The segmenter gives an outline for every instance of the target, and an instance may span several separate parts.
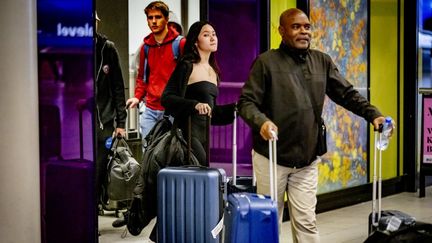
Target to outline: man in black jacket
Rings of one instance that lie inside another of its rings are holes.
[[[104,192],[104,183],[107,173],[107,166],[109,150],[105,145],[106,140],[114,135],[120,135],[125,136],[125,126],[127,114],[125,108],[125,91],[124,82],[120,65],[118,52],[113,42],[96,32],[95,41],[95,73],[96,80],[95,85],[95,102],[86,102],[95,105],[95,127],[97,140],[96,149],[96,183],[98,202],[106,204],[108,199]],[[96,14],[96,31],[99,20]]]
[[[103,209],[108,202],[108,197],[106,189],[107,167],[108,159],[110,148],[107,139],[120,135],[124,137],[126,133],[125,127],[127,115],[126,111],[125,92],[124,81],[120,64],[119,55],[114,43],[101,34],[97,32],[94,38],[95,44],[95,82],[94,86],[95,92],[95,96],[88,99],[79,100],[76,107],[80,110],[86,109],[94,112],[94,125],[96,137],[95,189],[99,211]],[[100,20],[96,12],[95,16],[96,20],[96,31]]]
[[[289,210],[292,228],[293,242],[319,243],[319,237],[315,215],[319,157],[326,151],[320,151],[318,144],[322,124],[321,116],[325,95],[343,107],[364,118],[376,128],[386,120],[381,113],[362,96],[354,88],[339,72],[329,55],[316,50],[310,49],[311,31],[311,25],[306,14],[298,9],[288,9],[281,14],[279,32],[283,40],[278,49],[270,50],[260,55],[253,64],[249,77],[244,86],[239,101],[239,111],[241,116],[251,126],[253,135],[253,166],[257,179],[257,189],[259,193],[269,194],[268,140],[276,139],[271,132],[278,134],[277,198],[278,204],[279,222],[281,222],[283,209],[285,190],[288,195]]]

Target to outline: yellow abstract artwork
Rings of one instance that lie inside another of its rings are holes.
[[[318,49],[327,53],[332,57],[339,70],[346,78],[363,95],[367,97],[368,64],[367,17],[367,1],[353,0],[336,1],[332,0],[310,0],[310,18],[312,25],[313,40],[311,45],[312,49]],[[326,98],[323,115],[327,128],[328,153],[322,157],[322,161],[319,165],[319,176],[318,193],[324,193],[334,191],[367,183],[367,125],[366,121],[332,102],[329,98]]]

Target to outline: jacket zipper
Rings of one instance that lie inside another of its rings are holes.
[[[105,41],[104,44],[101,50],[101,62],[97,73],[96,80],[96,84],[95,86],[96,92],[94,93],[97,94],[97,83],[99,79],[100,72],[102,68],[103,64],[103,53],[106,43]],[[97,116],[99,124],[100,129],[103,130],[104,128],[103,123],[101,121],[99,109],[97,102],[97,95],[96,94],[95,100],[96,107],[97,111]]]

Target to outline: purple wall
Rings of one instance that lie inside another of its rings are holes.
[[[260,51],[260,29],[259,1],[251,0],[233,0],[229,1],[223,0],[209,0],[209,8],[208,19],[215,27],[219,42],[217,57],[222,75],[218,100],[218,104],[223,104],[237,101],[242,87],[248,76],[249,70],[252,63]],[[232,125],[220,127],[212,127],[211,161],[221,163],[232,163]],[[250,128],[239,117],[237,129],[237,155],[239,164],[250,164],[252,144]]]

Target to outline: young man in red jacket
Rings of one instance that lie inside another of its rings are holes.
[[[186,39],[182,36],[173,28],[168,28],[169,16],[169,8],[163,1],[153,1],[144,10],[147,17],[147,23],[152,33],[144,38],[144,44],[141,46],[138,73],[136,80],[135,95],[126,101],[126,105],[132,108],[136,107],[142,99],[145,103],[146,107],[140,121],[141,134],[144,139],[157,121],[163,118],[164,113],[164,109],[160,101],[162,93],[177,63],[177,60],[182,52]],[[128,213],[125,213],[125,217],[112,222],[114,227],[120,227],[126,225]]]
[[[133,97],[127,100],[126,104],[132,108],[137,106],[142,99],[145,102],[146,108],[140,122],[141,130],[141,134],[143,138],[147,135],[156,122],[162,118],[164,113],[164,109],[160,102],[161,95],[177,63],[178,54],[182,53],[184,45],[186,40],[177,32],[172,28],[168,28],[169,16],[169,8],[163,1],[153,1],[144,10],[147,17],[147,23],[152,33],[145,37],[140,53],[140,58],[134,98]],[[172,47],[179,39],[178,47]],[[180,48],[176,54],[174,48]]]

